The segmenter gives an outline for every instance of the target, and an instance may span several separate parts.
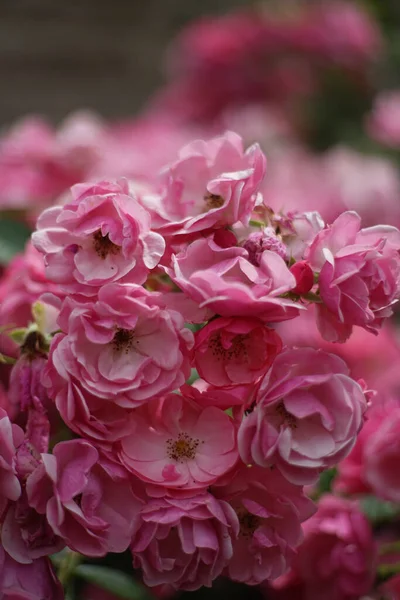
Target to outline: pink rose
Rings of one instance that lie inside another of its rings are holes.
[[[282,348],[282,343],[277,333],[265,326],[262,322],[252,318],[218,318],[211,321],[195,334],[194,357],[194,365],[201,377],[209,383],[216,386],[225,387],[254,383],[266,372]]]
[[[168,498],[150,499],[143,508],[137,520],[131,546],[134,566],[142,569],[144,582],[151,587],[166,583],[180,590],[196,590],[202,586],[211,587],[214,579],[220,575],[233,556],[233,543],[238,534],[239,524],[235,512],[228,503],[217,499],[208,492],[188,498]]]
[[[140,284],[144,282],[150,270],[156,266],[164,252],[165,246],[163,238],[158,234],[150,230],[150,216],[130,193],[127,182],[122,179],[119,183],[103,182],[96,184],[78,184],[71,189],[71,198],[65,205],[51,207],[42,213],[37,222],[37,231],[32,234],[33,245],[45,256],[46,275],[49,280],[57,283],[67,292],[92,296],[96,294],[99,287],[107,283],[121,280]]]
[[[366,400],[361,386],[348,376],[349,371],[344,362],[337,356],[309,348],[285,350],[276,359],[271,369],[262,380],[256,394],[254,410],[243,419],[238,434],[239,451],[244,463],[255,463],[264,467],[274,465],[292,482],[298,484],[312,483],[322,469],[335,464],[349,453],[355,442],[363,421],[363,414],[366,408]]]
[[[290,586],[296,583],[303,591],[305,600],[318,600],[322,597],[327,600],[357,600],[369,592],[374,582],[377,552],[370,525],[355,503],[345,499],[327,495],[319,500],[317,513],[303,524],[305,539],[300,547],[291,572],[271,585],[285,588],[285,584]]]
[[[215,494],[229,502],[237,514],[240,525],[239,535],[233,546],[233,556],[226,570],[231,579],[253,585],[257,585],[266,580],[275,579],[284,573],[295,556],[295,550],[302,540],[301,522],[310,517],[314,511],[314,505],[303,493],[302,487],[291,484],[276,470],[244,466],[231,483],[221,488],[215,488]]]
[[[177,161],[164,168],[161,179],[159,206],[148,206],[153,215],[153,226],[164,235],[189,234],[234,224],[239,221],[246,225],[257,200],[257,193],[265,173],[266,160],[258,145],[255,144],[244,153],[242,139],[234,132],[227,132],[223,136],[214,138],[208,141],[197,140],[182,148]]]
[[[49,559],[47,558],[41,558],[34,561],[30,564],[21,564],[12,559],[0,545],[0,597],[5,600],[64,600],[64,595],[62,587],[55,575]]]
[[[223,410],[212,406],[203,408],[189,399],[175,394],[171,394],[165,397],[152,399],[147,404],[133,412],[131,418],[131,434],[121,440],[121,450],[120,457],[124,466],[145,482],[158,484],[170,489],[197,489],[206,488],[232,469],[238,461],[235,424]]]
[[[133,495],[130,482],[124,469],[99,456],[98,451],[89,443],[83,440],[74,440],[58,443],[53,450],[53,454],[42,454],[42,462],[27,480],[27,492],[29,504],[40,514],[45,514],[48,522],[56,535],[60,536],[71,549],[89,556],[103,556],[108,552],[122,552],[128,547],[132,534],[133,520],[138,510],[138,502]]]
[[[342,342],[350,333],[353,325],[358,325],[375,333],[382,324],[383,320],[392,314],[392,306],[397,300],[399,293],[400,267],[400,231],[394,227],[378,226],[360,230],[360,218],[355,212],[346,212],[339,216],[332,225],[318,234],[309,249],[307,258],[313,269],[319,273],[319,292],[325,308],[330,312],[331,316],[323,314],[319,325],[321,333],[326,340],[331,341],[333,336],[329,329],[324,326],[324,321],[329,318],[329,328],[333,327],[336,320],[340,331],[346,328],[340,335]]]
[[[81,388],[90,394],[128,408],[136,407],[156,395],[174,390],[185,382],[190,373],[189,351],[193,338],[191,331],[185,327],[180,313],[163,309],[162,294],[149,292],[142,287],[131,284],[108,284],[99,289],[97,303],[81,303],[69,298],[65,300],[59,318],[59,324],[64,333],[57,334],[53,339],[43,381],[51,398],[56,399],[59,393],[65,395],[60,386],[64,385],[55,374],[77,388],[69,390],[74,394]],[[59,396],[58,401],[60,405],[62,401]]]
[[[248,260],[248,253],[244,248],[238,247],[221,248],[212,238],[201,238],[190,244],[187,249],[172,258],[172,267],[165,270],[183,292],[202,307],[206,307],[216,314],[225,317],[255,317],[267,322],[276,322],[296,317],[302,308],[299,304],[281,296],[295,287],[296,281],[282,258],[273,251],[267,250],[263,252],[259,268]]]

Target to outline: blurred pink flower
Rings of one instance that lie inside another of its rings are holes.
[[[371,114],[368,117],[366,125],[369,135],[377,141],[389,147],[396,148],[400,148],[400,91],[398,90],[381,92],[375,100]]]
[[[327,600],[357,600],[369,592],[374,581],[377,558],[377,548],[374,541],[371,528],[366,518],[353,501],[328,495],[319,500],[317,513],[303,524],[305,539],[299,549],[291,571],[275,582],[272,582],[272,586],[284,592],[286,587],[290,590],[292,586],[300,588],[298,597],[304,600],[318,600],[322,597]]]

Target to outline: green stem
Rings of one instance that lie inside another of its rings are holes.
[[[81,554],[68,550],[65,554],[60,563],[58,573],[58,579],[65,589],[77,565],[81,562],[82,558]]]
[[[400,554],[400,540],[384,544],[380,547],[379,552],[380,555],[384,555],[399,552]]]

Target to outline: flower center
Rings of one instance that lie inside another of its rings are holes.
[[[247,335],[239,334],[233,337],[230,341],[230,346],[227,348],[223,345],[220,333],[216,333],[209,341],[209,346],[214,357],[219,361],[223,360],[223,361],[235,359],[242,357],[247,358],[247,348],[245,343],[248,337]]]
[[[174,440],[171,438],[167,440],[167,454],[169,458],[177,462],[182,463],[188,460],[191,460],[195,458],[197,449],[200,443],[200,440],[195,438],[190,437],[187,433],[180,433],[177,439]]]
[[[276,411],[281,418],[282,418],[284,422],[288,427],[292,429],[296,429],[297,427],[297,421],[295,417],[290,413],[287,410],[282,400],[276,407]]]
[[[134,333],[132,330],[122,329],[124,328],[118,328],[113,338],[112,343],[113,347],[116,352],[120,352],[125,349],[125,353],[128,354],[131,348],[133,343]]]
[[[240,535],[243,537],[248,538],[252,537],[257,528],[261,525],[261,519],[257,516],[247,511],[243,506],[236,511],[238,518],[240,526]]]
[[[204,196],[204,200],[207,208],[208,210],[212,209],[219,208],[224,205],[224,200],[222,196],[210,193],[207,192]]]
[[[100,229],[93,234],[93,245],[96,252],[99,257],[104,260],[109,254],[116,255],[121,251],[121,247],[115,244],[109,239],[109,235],[107,234],[103,236]]]

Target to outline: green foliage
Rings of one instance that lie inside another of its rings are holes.
[[[16,254],[23,251],[26,243],[30,236],[31,232],[27,225],[19,221],[0,217],[0,265],[7,265],[14,256]]]
[[[139,582],[135,581],[132,577],[121,571],[110,568],[97,565],[81,564],[76,567],[73,574],[114,594],[120,598],[128,600],[151,600],[152,596]]]
[[[360,507],[371,523],[375,525],[392,521],[395,517],[400,516],[400,505],[382,500],[373,496],[365,496],[360,501]]]

